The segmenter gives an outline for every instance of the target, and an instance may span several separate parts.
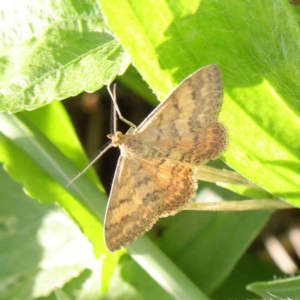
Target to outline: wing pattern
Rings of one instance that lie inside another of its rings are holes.
[[[197,71],[188,77],[175,89],[169,95],[144,121],[131,135],[122,136],[121,153],[114,179],[105,218],[105,224],[104,229],[107,248],[111,251],[116,250],[134,240],[142,234],[150,230],[160,217],[172,215],[179,211],[185,203],[193,200],[197,186],[194,176],[194,166],[218,157],[225,149],[227,144],[227,137],[225,128],[217,119],[222,103],[222,84],[220,72],[216,65],[210,65]]]
[[[227,140],[226,131],[223,125],[216,120],[221,107],[223,90],[220,71],[216,65],[210,65],[195,72],[182,82],[145,120],[130,136],[126,136],[124,142],[125,152],[137,153],[145,158],[164,157],[178,161],[194,164],[204,163],[219,156],[225,149],[227,145]]]
[[[107,247],[110,251],[114,251],[134,240],[142,234],[150,230],[157,221],[159,217],[175,214],[186,202],[193,200],[197,185],[194,179],[192,167],[183,164],[179,164],[171,160],[165,159],[158,159],[144,160],[129,158],[125,158],[121,156],[118,165],[113,184],[105,219],[105,239]]]

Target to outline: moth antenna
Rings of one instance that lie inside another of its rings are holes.
[[[117,123],[116,112],[118,115],[118,117],[132,128],[136,128],[136,126],[131,122],[126,119],[122,116],[118,106],[117,104],[116,89],[116,84],[113,85],[113,90],[111,90],[110,83],[107,87],[107,88],[112,100],[112,105],[111,124],[110,128],[113,136],[116,136],[117,130]],[[73,183],[76,180],[84,173],[85,173],[88,168],[92,165],[106,152],[114,145],[110,141],[108,145],[107,143],[104,147],[96,157],[81,171],[68,183],[67,187]]]
[[[116,108],[115,110],[116,104],[115,106],[113,99],[111,102],[111,106],[110,123],[110,133],[114,135],[116,135],[117,129],[117,123],[116,112]],[[107,87],[108,90],[111,97],[111,92],[110,83]],[[116,97],[115,95],[114,93],[114,97]]]
[[[94,159],[81,171],[68,183],[67,187],[69,186],[76,180],[84,173],[86,172],[88,168],[92,165],[105,153],[111,148],[113,147],[112,143],[110,142],[107,143],[109,144],[105,144],[104,147]]]
[[[117,112],[119,119],[120,119],[127,124],[132,128],[136,128],[136,126],[131,122],[123,117],[121,113],[117,103],[116,90],[116,84],[114,84],[113,87],[113,92],[110,88],[110,86],[107,87],[108,91],[110,95],[114,106],[114,110]],[[115,129],[114,135],[116,132],[116,124],[114,124],[114,131]],[[116,123],[116,119],[114,122]]]

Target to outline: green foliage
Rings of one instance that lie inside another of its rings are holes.
[[[299,276],[295,278],[279,279],[274,281],[262,282],[258,282],[247,286],[247,289],[259,295],[264,299],[269,299],[273,300],[278,299],[298,299],[300,294],[300,281]]]
[[[160,100],[185,77],[200,67],[212,63],[218,64],[222,70],[225,94],[221,117],[229,132],[229,146],[222,158],[226,163],[265,190],[272,195],[299,207],[299,151],[300,147],[299,116],[299,40],[298,17],[288,2],[283,0],[269,1],[225,1],[197,0],[189,1],[101,0],[100,5],[95,1],[13,1],[1,3],[0,111],[0,159],[6,172],[0,171],[0,299],[173,299],[219,299],[223,292],[230,297],[250,297],[244,285],[257,280],[262,282],[249,285],[248,289],[263,297],[269,297],[267,291],[279,297],[293,297],[283,292],[293,288],[291,280],[267,282],[275,272],[273,268],[264,265],[265,272],[259,274],[259,268],[249,271],[259,262],[243,254],[267,221],[269,212],[222,213],[184,212],[161,221],[150,234],[154,242],[144,235],[125,249],[114,253],[108,253],[103,242],[102,227],[107,197],[92,169],[67,188],[68,182],[86,165],[87,161],[68,116],[59,102],[52,100],[61,100],[84,91],[95,91],[125,71],[131,61],[136,69]],[[132,69],[119,80],[153,103],[153,97],[143,89],[138,73]],[[201,184],[201,195],[209,188],[221,198],[238,197],[219,188]],[[238,282],[244,286],[234,287],[229,282]],[[247,273],[242,281],[239,272]],[[240,194],[249,196],[249,192],[244,190]],[[237,264],[241,256],[243,264]],[[62,210],[69,212],[70,219]]]
[[[0,111],[15,112],[25,110],[31,110],[51,102],[56,99],[61,100],[84,91],[94,91],[109,83],[117,74],[122,74],[129,65],[129,59],[119,42],[115,39],[105,23],[101,12],[96,1],[85,1],[75,0],[71,2],[65,1],[23,1],[14,0],[1,4],[2,12],[0,23],[2,42],[0,46],[1,60]]]
[[[1,188],[0,193],[0,261],[0,299],[31,299],[50,294],[57,286],[61,286],[67,283],[73,278],[84,272],[91,272],[90,265],[98,263],[93,254],[92,245],[82,233],[78,227],[56,204],[46,204],[42,205],[26,196],[20,184],[15,182],[1,168],[0,177]],[[92,284],[100,286],[99,278]],[[73,251],[79,247],[80,251]]]
[[[220,116],[230,132],[230,146],[224,157],[226,163],[250,180],[263,188],[270,193],[299,206],[299,158],[298,151],[300,147],[299,110],[299,91],[297,87],[299,75],[298,37],[299,33],[297,17],[287,1],[226,1],[196,0],[183,3],[162,0],[151,3],[147,1],[104,1],[101,4],[109,25],[128,52],[136,68],[151,87],[159,99],[163,99],[169,91],[188,75],[203,65],[217,63],[222,70],[225,92],[224,105]],[[123,14],[117,14],[115,10],[116,5]],[[134,31],[135,39],[131,38]],[[125,31],[123,24],[127,24]]]

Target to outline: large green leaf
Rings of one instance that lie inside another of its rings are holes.
[[[77,152],[80,147],[70,126],[70,122],[66,117],[66,113],[59,104],[54,102],[52,105],[29,113],[23,112],[16,115],[11,115],[4,113],[0,114],[0,137],[1,141],[0,146],[1,149],[0,160],[5,163],[5,168],[15,180],[24,184],[25,190],[31,197],[37,199],[41,202],[46,203],[57,202],[62,206],[80,223],[85,224],[82,228],[94,243],[96,247],[96,253],[99,253],[100,249],[104,247],[103,242],[98,236],[98,233],[101,228],[98,219],[103,219],[104,213],[105,203],[100,201],[101,197],[105,199],[103,194],[85,177],[80,180],[77,184],[66,188],[72,177],[79,171],[67,158],[63,153],[67,153],[70,158],[72,155],[72,150],[68,148],[77,143]],[[83,196],[79,188],[81,184],[89,187],[89,193]],[[87,160],[80,159],[78,154],[76,158],[79,164],[84,165]],[[91,169],[87,175],[95,182],[97,182]],[[58,120],[62,122],[60,126],[56,126]],[[66,140],[71,146],[67,147]],[[36,122],[38,126],[33,123]]]
[[[36,297],[49,295],[54,289],[62,286],[71,279],[96,261],[93,255],[93,249],[91,244],[83,234],[75,223],[57,206],[53,204],[42,205],[25,195],[20,184],[13,181],[1,167],[0,172],[0,264],[0,300],[17,299],[28,300]]]
[[[1,34],[0,55],[0,111],[8,111],[13,112],[40,107],[56,99],[63,99],[78,94],[83,91],[95,91],[108,82],[118,74],[123,74],[129,63],[129,59],[119,42],[114,38],[104,22],[103,18],[96,1],[90,0],[84,2],[79,0],[69,1],[64,0],[54,1],[37,0],[29,1],[3,1],[0,6],[0,28]]]
[[[298,171],[300,164],[298,152],[300,145],[299,107],[298,102],[300,95],[298,87],[299,69],[299,39],[298,18],[286,0],[267,1],[223,1],[197,0],[185,2],[159,0],[154,2],[130,0],[119,0],[113,1],[101,0],[101,6],[111,28],[118,37],[130,56],[135,66],[157,95],[160,100],[185,77],[200,67],[212,63],[217,63],[222,70],[225,92],[224,105],[220,115],[229,132],[229,149],[223,156],[228,164],[246,177],[274,195],[299,206],[299,191],[300,176]]]
[[[160,223],[167,227],[162,238],[161,246],[176,264],[206,293],[211,294],[222,282],[228,275],[260,230],[267,220],[269,214],[266,212],[222,212],[218,213],[208,212],[183,212]]]

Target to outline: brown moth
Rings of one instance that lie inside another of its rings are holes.
[[[220,71],[217,65],[209,65],[198,70],[183,80],[149,116],[136,128],[132,128],[124,135],[118,131],[107,136],[111,139],[111,146],[120,148],[121,153],[115,173],[104,222],[104,233],[106,246],[110,251],[114,251],[137,239],[141,235],[150,230],[160,217],[164,217],[175,214],[180,211],[185,204],[194,200],[197,183],[194,174],[194,165],[206,163],[209,159],[215,159],[222,154],[226,147],[227,136],[225,128],[217,119],[221,107],[223,91]]]

